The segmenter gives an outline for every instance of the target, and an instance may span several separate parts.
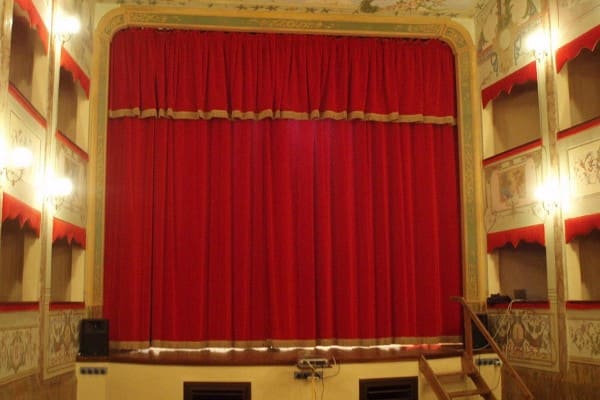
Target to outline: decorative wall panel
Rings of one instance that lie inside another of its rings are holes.
[[[547,11],[542,9],[544,2],[540,0],[504,0],[502,1],[489,1],[484,4],[475,16],[476,43],[478,54],[478,64],[480,87],[486,87],[499,80],[534,60],[533,55],[527,51],[525,40],[528,34],[540,25],[542,13]]]
[[[488,165],[484,167],[486,203],[485,218],[486,232],[495,232],[543,223],[546,212],[536,198],[535,194],[536,188],[542,183],[542,149],[537,148]]]
[[[57,141],[56,154],[56,162],[55,173],[59,176],[63,176],[69,178],[73,184],[73,192],[68,196],[64,200],[58,209],[56,215],[65,220],[79,226],[86,227],[86,215],[87,211],[86,202],[86,175],[87,161],[77,152],[60,141]]]
[[[552,367],[556,359],[556,336],[552,324],[552,315],[538,310],[513,310],[502,314],[490,313],[491,331],[500,347],[504,350],[510,361],[522,366]]]
[[[80,321],[85,317],[85,310],[58,310],[50,312],[47,336],[47,345],[45,351],[46,361],[45,366],[46,372],[50,375],[61,373],[74,368],[79,346],[79,329]]]
[[[39,347],[39,329],[38,320],[39,314],[35,312],[17,313],[5,313],[0,315],[0,385],[5,383],[37,372],[38,368]]]

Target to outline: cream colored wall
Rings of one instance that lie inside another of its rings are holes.
[[[70,301],[71,287],[71,279],[72,257],[71,247],[61,242],[58,242],[52,246],[51,268],[51,290],[50,301]]]
[[[0,244],[0,258],[2,262],[0,264],[0,301],[21,301],[23,289],[23,281],[22,279],[24,251],[24,232],[20,230],[16,221],[11,221],[10,225],[3,226]]]
[[[546,250],[544,247],[535,245],[520,245],[516,249],[511,247],[507,248],[503,248],[498,251],[499,255],[500,290],[502,294],[506,294],[514,298],[515,290],[525,289],[527,300],[548,300],[548,290],[546,260]]]
[[[583,299],[600,300],[600,234],[597,232],[595,233],[579,239],[579,255],[581,270],[581,281],[582,297]]]
[[[600,116],[600,47],[597,47],[595,51],[591,52],[586,50],[582,51],[578,57],[568,63],[568,75],[570,102],[570,118],[571,126],[594,118]]]
[[[492,101],[493,105],[493,145],[494,155],[514,148],[537,139],[541,137],[540,131],[538,97],[537,89],[537,85],[521,85],[513,88],[509,97],[503,94]]]
[[[23,273],[23,301],[38,301],[40,297],[40,275],[41,253],[41,242],[38,237],[37,237],[32,234],[25,235]]]
[[[82,85],[76,84],[77,110],[77,116],[75,130],[76,128],[76,144],[83,150],[87,152],[89,147],[89,108],[90,104],[89,100],[81,86]]]
[[[73,79],[72,74],[61,67],[60,71],[57,122],[57,129],[74,142],[76,141],[77,115],[78,103],[77,99],[76,84]]]
[[[148,400],[181,399],[183,391],[183,381],[229,381],[252,382],[252,399],[269,400],[313,400],[313,387],[310,381],[294,379],[293,375],[296,370],[295,366],[257,366],[253,367],[217,366],[170,366],[112,363],[77,363],[78,400],[120,400],[141,399]],[[326,369],[324,400],[344,400],[359,399],[359,379],[418,376],[418,361],[404,361],[402,362],[341,364],[338,376],[326,378],[336,373],[336,369]],[[500,367],[490,366],[481,366],[481,372],[496,396],[501,399]],[[435,372],[455,372],[460,370],[460,359],[446,359],[430,360]],[[84,375],[80,373],[81,368],[97,367],[107,367],[107,375]],[[437,399],[421,378],[419,400]],[[317,398],[320,398],[322,389],[321,382],[316,382]],[[460,385],[452,388],[458,390],[466,386]]]

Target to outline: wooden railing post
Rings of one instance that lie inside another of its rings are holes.
[[[471,318],[467,317],[466,310],[463,310],[464,316],[463,318],[464,322],[464,338],[465,354],[468,360],[473,360],[473,340],[472,327]]]

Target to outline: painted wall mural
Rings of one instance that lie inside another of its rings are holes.
[[[600,125],[596,125],[575,134],[567,136],[558,141],[561,182],[565,199],[563,206],[563,218],[573,218],[578,216],[595,214],[599,212],[598,206],[600,198]]]
[[[595,314],[587,313],[572,313],[568,315],[567,324],[567,335],[569,359],[589,363],[600,364],[600,317],[597,312]]]
[[[39,330],[37,326],[29,326],[25,327],[0,329],[0,383],[26,375],[35,372],[38,366],[39,342]]]
[[[583,144],[572,148],[567,151],[570,177],[570,187],[571,195],[575,197],[580,197],[600,192],[600,139],[592,142]]]
[[[519,364],[551,367],[555,360],[555,339],[552,327],[552,315],[543,313],[537,310],[514,310],[499,314],[491,313],[489,316],[491,324],[491,331],[496,341],[505,352],[510,360]]]
[[[41,159],[44,142],[44,127],[38,124],[22,106],[10,94],[8,104],[10,110],[8,114],[8,131],[6,136],[0,139],[4,141],[7,148],[13,148],[19,146],[25,147],[31,151],[32,155],[32,163],[29,167],[24,169],[20,180],[13,184],[5,181],[2,186],[6,191],[21,199],[37,209],[41,209],[42,198],[36,195],[40,182],[40,178],[42,171]]]
[[[499,0],[486,2],[477,13],[475,17],[476,44],[478,53],[479,78],[481,87],[486,87],[534,60],[533,55],[528,52],[525,47],[525,39],[527,35],[541,24],[541,16],[548,11],[542,7],[546,2],[539,0]]]
[[[55,173],[59,176],[64,176],[70,179],[73,184],[73,192],[65,198],[57,209],[57,215],[61,218],[78,226],[85,227],[86,221],[86,177],[87,161],[79,153],[58,140],[56,150],[56,160]]]
[[[181,6],[188,6],[206,8],[234,9],[239,10],[277,12],[297,12],[321,14],[335,13],[342,14],[369,14],[403,16],[415,15],[432,16],[465,17],[470,17],[482,8],[486,0],[324,0],[320,1],[310,0],[293,1],[289,0],[260,0],[256,1],[224,0],[209,1],[195,0],[98,0],[99,3],[112,3],[138,5]]]
[[[90,77],[92,53],[94,15],[95,1],[93,0],[86,1],[76,0],[58,0],[58,6],[65,12],[71,15],[77,15],[81,24],[81,31],[77,34],[72,36],[64,45],[70,55],[74,58],[85,73]]]
[[[72,369],[75,363],[79,345],[79,328],[80,322],[84,317],[86,311],[80,310],[59,310],[51,312],[49,318],[48,337],[48,341],[46,349],[46,371],[52,374],[64,372],[65,369]]]
[[[486,204],[485,219],[486,231],[489,232],[505,230],[540,223],[546,215],[546,211],[536,198],[535,191],[542,181],[542,150],[539,148],[484,166]]]

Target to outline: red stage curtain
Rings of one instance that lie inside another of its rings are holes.
[[[459,335],[461,325],[458,311],[448,297],[461,292],[459,215],[455,128],[442,125],[389,124],[360,121],[301,121],[279,120],[249,121],[197,121],[123,118],[109,121],[105,256],[105,308],[114,340],[140,342],[149,337],[149,321],[154,345],[233,345],[264,344],[265,339],[298,344],[331,343],[368,344],[417,338]]]
[[[377,39],[130,30],[115,38],[111,61],[111,115],[107,136],[104,313],[111,321],[111,340],[126,348],[151,344],[163,346],[225,346],[401,343],[456,339],[461,331],[460,309],[448,297],[461,293],[461,249],[456,128],[450,124],[396,123],[415,116],[421,121],[454,122],[454,92],[446,94],[447,81],[454,83],[453,63],[445,64],[452,52],[440,42]],[[422,56],[422,49],[436,48],[443,69],[432,59]],[[308,64],[318,57],[322,69]],[[158,115],[172,118],[138,118]]]

